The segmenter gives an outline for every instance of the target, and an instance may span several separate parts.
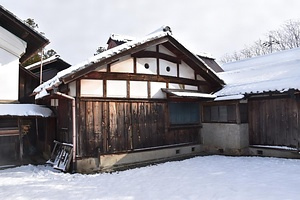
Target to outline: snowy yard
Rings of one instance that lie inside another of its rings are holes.
[[[92,175],[72,174],[67,174],[52,170],[50,167],[40,166],[25,166],[0,171],[0,199],[65,199],[92,199],[119,200],[169,199],[173,200],[180,199],[228,199],[232,200],[237,199],[273,199],[300,199],[300,160],[270,158],[244,157],[206,156],[204,157],[198,157],[182,161],[170,162],[158,165],[134,169],[112,174],[96,174]]]

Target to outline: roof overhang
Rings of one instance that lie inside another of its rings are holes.
[[[50,56],[52,57],[46,59],[42,61],[37,62],[25,67],[27,70],[32,71],[37,69],[41,69],[40,68],[42,62],[43,68],[44,68],[49,65],[54,64],[56,64],[59,68],[63,68],[61,70],[65,69],[71,66],[71,65],[62,59],[61,59],[59,55],[55,54],[57,55]]]
[[[242,94],[239,94],[235,95],[221,96],[215,98],[214,101],[221,101],[236,100],[240,100],[244,98],[245,96]]]
[[[0,104],[0,117],[6,116],[19,117],[49,117],[53,116],[53,114],[52,110],[47,107],[41,105],[31,104]]]
[[[49,43],[49,40],[43,36],[38,32],[27,25],[21,20],[12,13],[4,8],[0,5],[0,24],[2,27],[18,37],[26,42],[27,44],[26,52],[24,53],[20,59],[20,62],[23,63],[33,55],[38,52],[38,51]]]
[[[162,88],[161,90],[166,93],[170,95],[171,96],[179,97],[184,98],[193,98],[208,99],[212,99],[216,98],[216,95],[209,94],[205,93],[200,93],[202,92],[192,90],[178,89],[168,89]]]

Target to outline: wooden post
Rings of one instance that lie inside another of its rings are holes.
[[[241,115],[240,108],[240,103],[235,103],[236,113],[235,112],[236,116],[236,122],[237,124],[241,124],[241,118],[240,113]]]
[[[39,132],[38,127],[39,129],[38,123],[38,119],[39,118],[35,117],[36,127],[36,146],[38,150],[39,148]]]
[[[157,71],[157,75],[160,75],[160,68],[159,63],[159,59],[156,53],[156,57]],[[156,52],[159,53],[159,47],[157,44],[156,48]]]
[[[41,53],[41,57],[40,72],[40,84],[44,83],[43,82],[43,58],[44,50],[42,47]]]
[[[22,126],[22,122],[20,118],[18,116],[18,121],[19,137],[19,158],[21,163],[22,163],[23,157],[23,139]]]

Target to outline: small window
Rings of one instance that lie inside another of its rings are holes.
[[[204,109],[203,116],[203,121],[206,122],[215,122],[236,123],[237,120],[236,115],[236,105],[216,105],[212,106],[204,106],[203,111]]]
[[[171,70],[169,66],[167,66],[166,69],[167,72],[171,72],[169,71]]]
[[[173,125],[184,125],[199,124],[200,122],[200,116],[199,103],[187,102],[171,102],[173,103],[169,103],[169,112],[170,124]]]
[[[145,63],[144,65],[145,69],[149,69],[149,67],[150,67],[148,63]]]

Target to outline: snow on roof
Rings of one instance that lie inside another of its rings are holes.
[[[242,94],[252,94],[268,92],[275,92],[273,91],[284,92],[293,89],[300,90],[300,47],[295,49],[287,50],[253,58],[231,63],[225,64],[222,68],[226,71],[218,73],[218,76],[225,81],[226,84],[224,88],[214,94],[218,96],[224,96]]]
[[[125,35],[115,34],[114,33],[110,35],[110,39],[121,42],[127,42],[135,40],[137,38]]]
[[[215,57],[210,53],[205,52],[202,52],[198,53],[194,53],[201,57],[207,58],[215,60]]]
[[[240,100],[244,98],[244,95],[238,94],[240,95],[235,95],[223,96],[215,98],[214,101],[220,101],[235,100]]]
[[[145,37],[131,41],[115,47],[107,50],[84,61],[76,65],[74,65],[68,68],[57,73],[57,75],[34,89],[33,93],[37,94],[36,95],[35,98],[38,99],[50,94],[46,91],[52,88],[56,87],[62,83],[60,78],[70,75],[87,67],[95,63],[97,63],[108,58],[125,51],[145,43],[171,34],[171,32],[167,31],[157,31]]]
[[[63,82],[61,82],[62,78],[66,77],[79,71],[93,64],[97,63],[113,56],[120,53],[128,50],[132,48],[136,47],[140,45],[168,35],[172,35],[172,33],[170,27],[166,26],[162,26],[162,27],[142,38],[136,39],[107,50],[84,61],[78,64],[72,66],[68,68],[57,73],[57,75],[34,89],[33,93],[36,94],[35,98],[38,99],[48,95],[50,94],[46,91],[58,86]],[[196,55],[194,53],[194,56],[200,60],[212,73],[216,75],[216,73],[200,58]]]
[[[180,97],[186,97],[203,98],[212,98],[212,99],[216,98],[216,96],[212,94],[203,93],[197,92],[199,91],[183,90],[162,88],[161,90],[164,92]]]
[[[40,66],[41,64],[41,62],[43,62],[43,64],[48,63],[54,61],[59,58],[60,58],[60,56],[56,54],[52,56],[42,61],[41,61],[34,63],[25,67],[25,69],[29,70],[36,67],[36,66]]]
[[[44,106],[33,104],[0,104],[0,116],[31,116],[48,117],[52,116],[52,110]]]

